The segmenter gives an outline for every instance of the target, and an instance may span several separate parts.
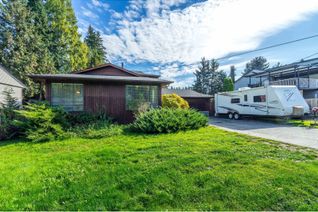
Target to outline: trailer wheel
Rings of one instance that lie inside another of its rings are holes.
[[[233,116],[235,120],[238,120],[240,117],[241,116],[237,113],[233,113],[235,114]]]
[[[233,117],[233,113],[228,113],[228,117],[229,119],[233,119],[234,115]]]

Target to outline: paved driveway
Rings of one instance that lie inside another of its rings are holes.
[[[212,125],[226,130],[231,131],[237,132],[245,134],[279,141],[296,145],[318,149],[318,129],[313,129],[302,127],[297,127],[261,121],[248,119],[236,120],[232,120],[224,118],[216,118],[212,117],[209,122],[211,126]]]

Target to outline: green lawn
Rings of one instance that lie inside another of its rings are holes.
[[[103,139],[70,139],[56,142],[38,143],[16,143],[10,142],[0,143],[0,210],[172,210],[179,209],[190,210],[194,209],[207,210],[318,210],[318,169],[317,152],[238,134],[226,132],[212,127],[208,127],[200,130],[176,134],[158,135],[121,135]]]
[[[297,119],[292,119],[290,120],[286,123],[291,124],[296,126],[305,127],[318,128],[318,121],[316,121],[312,119],[307,119],[303,120]]]

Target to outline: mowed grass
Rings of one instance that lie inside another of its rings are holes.
[[[203,210],[318,210],[318,169],[317,152],[238,134],[224,131],[211,127],[207,127],[199,130],[165,135],[136,135],[132,134],[115,136],[104,139],[70,139],[56,142],[38,143],[10,142],[0,143],[0,210],[192,210],[196,209]]]

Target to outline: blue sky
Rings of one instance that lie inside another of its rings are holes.
[[[108,56],[112,63],[117,64],[124,62],[126,68],[151,73],[161,74],[163,78],[176,81],[173,85],[178,87],[191,86],[194,79],[193,73],[197,67],[201,57],[212,58],[218,58],[229,55],[313,35],[318,33],[318,0],[292,0],[210,0],[73,0],[73,5],[78,21],[80,31],[84,36],[89,24],[101,32]],[[244,69],[245,63],[256,56],[265,56],[273,66],[278,62],[284,64],[297,61],[303,58],[318,52],[318,37],[305,41],[246,55],[220,60],[221,69],[229,73],[229,65],[235,65],[237,69],[237,76],[240,76],[240,72]]]

